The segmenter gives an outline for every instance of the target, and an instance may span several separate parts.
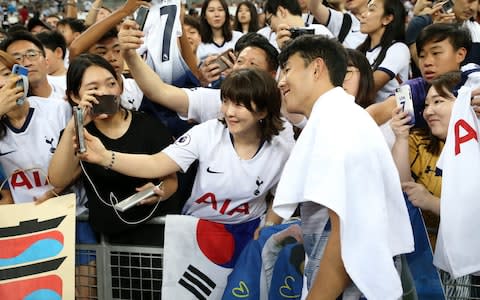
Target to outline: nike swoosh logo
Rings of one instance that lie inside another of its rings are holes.
[[[13,151],[9,151],[4,153],[0,153],[0,156],[3,156],[14,152],[17,150],[11,150]]]
[[[351,30],[351,33],[355,33],[360,32],[360,30]]]
[[[211,170],[209,166],[207,169],[208,174],[209,173],[216,174],[223,174],[223,172],[219,172]]]

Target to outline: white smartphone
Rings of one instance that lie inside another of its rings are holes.
[[[415,124],[415,115],[414,110],[413,101],[411,93],[411,89],[409,85],[404,85],[396,89],[395,94],[396,101],[398,106],[402,107],[402,111],[404,111],[408,113],[411,118],[411,119],[408,124],[411,125]]]
[[[135,206],[141,201],[145,199],[154,195],[154,188],[156,187],[160,188],[163,184],[163,181],[157,185],[136,193],[132,195],[118,203],[114,206],[117,211],[123,212]]]
[[[75,126],[75,132],[78,145],[77,153],[82,153],[86,152],[86,146],[84,138],[83,125],[83,112],[81,108],[77,106],[74,106],[73,109],[74,120]]]

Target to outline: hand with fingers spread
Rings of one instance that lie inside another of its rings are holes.
[[[410,122],[411,116],[409,116],[408,112],[404,112],[401,107],[396,107],[392,112],[392,118],[390,124],[391,127],[396,137],[396,139],[408,139],[410,129],[414,125],[408,125],[409,120]]]
[[[416,207],[426,210],[430,211],[440,216],[440,199],[431,194],[422,184],[411,181],[411,182],[402,182],[402,188],[407,195],[412,204]]]

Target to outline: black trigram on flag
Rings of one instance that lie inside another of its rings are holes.
[[[217,285],[205,274],[198,269],[191,265],[189,265],[187,270],[183,273],[182,278],[177,282],[184,287],[190,292],[198,299],[206,300],[207,298],[212,292]]]

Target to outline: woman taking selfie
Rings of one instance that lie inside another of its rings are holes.
[[[84,184],[88,200],[89,214],[89,221],[95,231],[107,234],[113,240],[118,239],[124,243],[142,243],[146,241],[154,242],[153,238],[142,227],[134,228],[151,217],[173,210],[172,200],[158,205],[159,197],[150,197],[131,209],[121,213],[115,210],[113,205],[138,191],[163,181],[164,200],[171,196],[176,190],[177,182],[175,174],[167,174],[151,180],[122,175],[108,168],[104,168],[84,162],[80,162],[71,141],[75,135],[75,123],[72,117],[65,129],[49,168],[49,177],[53,185],[57,187],[67,186],[81,176]],[[120,106],[118,99],[121,92],[116,73],[112,66],[102,57],[91,54],[83,54],[72,60],[67,73],[67,87],[66,94],[71,103],[83,109],[85,126],[92,134],[96,136],[111,149],[136,153],[153,154],[163,149],[171,143],[172,139],[165,127],[159,122],[143,113],[130,111]],[[92,110],[100,107],[98,104],[111,106],[108,114],[100,111],[94,117]],[[110,103],[101,103],[96,99],[103,95],[112,95],[99,101],[114,101]]]

